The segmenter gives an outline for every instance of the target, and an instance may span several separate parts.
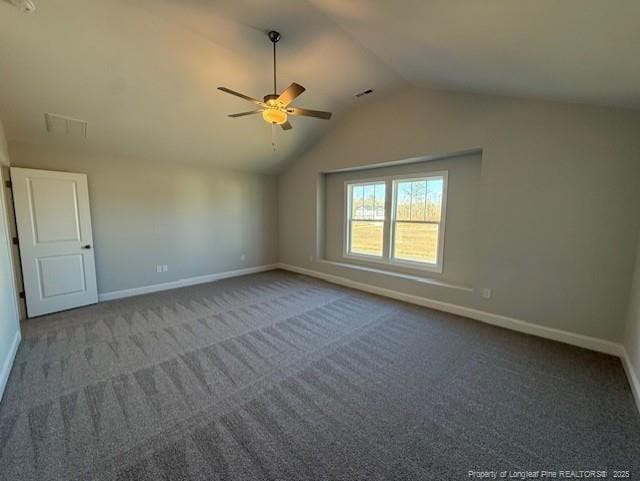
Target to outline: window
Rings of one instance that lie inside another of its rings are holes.
[[[367,258],[374,261],[442,272],[442,265],[447,182],[447,172],[436,172],[408,177],[391,177],[362,182],[346,184],[347,202],[345,248],[345,255],[354,257]],[[388,202],[386,196],[387,192],[392,192]]]
[[[384,228],[386,213],[386,182],[372,182],[368,183],[348,184],[348,236],[349,240],[347,253],[351,254],[383,257]]]
[[[445,179],[443,175],[398,180],[394,180],[394,209],[392,233],[393,238],[392,242],[393,248],[392,258],[400,261],[438,265],[442,243],[441,234],[441,225],[444,187]]]

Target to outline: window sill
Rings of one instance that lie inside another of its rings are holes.
[[[394,273],[391,270],[387,271],[384,267],[412,269],[416,271],[422,271],[427,273],[442,274],[443,270],[442,265],[422,263],[418,262],[395,258],[392,261],[382,257],[378,257],[370,255],[365,255],[353,253],[343,254],[343,258],[347,260],[351,259],[355,261],[372,263],[378,265],[380,270]]]
[[[420,276],[396,272],[380,268],[369,267],[343,262],[332,261],[324,259],[319,259],[318,262],[332,266],[368,272],[412,281],[439,287],[454,289],[469,292],[474,292],[474,287],[462,284],[457,284]]]

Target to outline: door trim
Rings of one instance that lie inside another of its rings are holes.
[[[6,201],[5,192],[1,192],[0,199],[0,234],[5,238],[7,247],[6,256],[10,273],[8,281],[10,285],[13,308],[15,318],[12,320],[7,318],[7,322],[15,321],[15,333],[8,352],[3,360],[0,360],[1,364],[0,373],[0,400],[2,399],[21,339],[20,318],[20,313],[17,296],[16,273],[15,274],[16,263],[14,262],[8,214],[9,214]],[[5,179],[3,174],[5,166],[0,161],[0,181],[2,181],[0,188],[4,188],[4,183]],[[0,255],[5,255],[1,251]]]

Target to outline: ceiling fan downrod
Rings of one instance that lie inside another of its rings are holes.
[[[276,74],[276,43],[280,40],[281,36],[280,32],[274,31],[269,31],[267,35],[273,44],[273,73],[274,95],[278,96],[277,95]]]

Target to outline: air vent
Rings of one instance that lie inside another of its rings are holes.
[[[35,11],[36,7],[34,3],[30,0],[10,0],[10,4],[11,3],[25,13],[31,13]]]
[[[356,94],[355,95],[356,98],[360,98],[374,93],[373,89],[368,89],[366,90]]]
[[[73,118],[57,114],[49,113],[45,113],[45,118],[46,128],[48,132],[58,134],[68,135],[76,137],[87,138],[87,121]]]

